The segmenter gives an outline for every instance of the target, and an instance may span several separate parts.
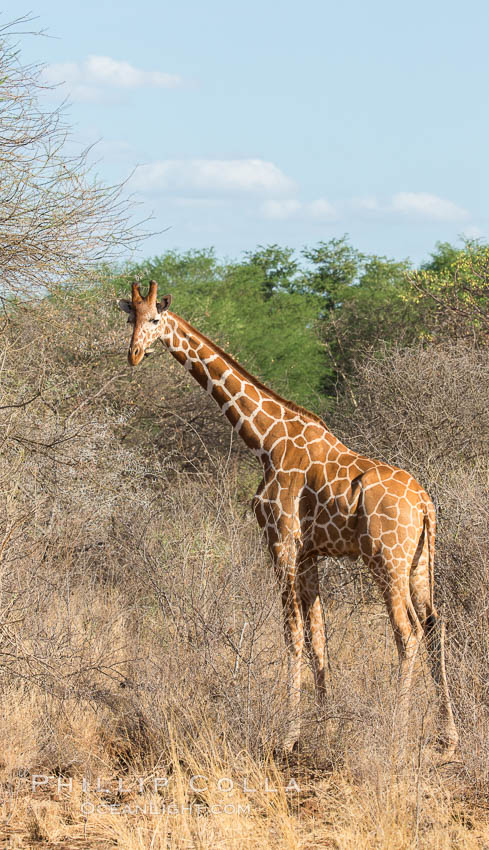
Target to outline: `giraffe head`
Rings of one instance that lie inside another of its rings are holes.
[[[132,297],[131,301],[122,298],[118,302],[119,309],[128,314],[128,320],[134,327],[128,353],[128,360],[130,365],[135,366],[139,364],[152,343],[161,335],[162,315],[169,307],[171,300],[171,295],[167,295],[162,298],[161,302],[157,302],[157,283],[153,279],[150,283],[148,294],[142,297],[139,284],[135,282],[132,285]]]

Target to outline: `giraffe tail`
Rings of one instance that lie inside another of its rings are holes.
[[[450,758],[455,750],[459,739],[454,719],[448,685],[445,658],[445,621],[439,617],[434,606],[434,562],[435,548],[436,516],[434,508],[430,498],[426,496],[424,515],[424,531],[427,537],[430,592],[430,610],[424,625],[427,641],[430,664],[434,680],[439,690],[439,721],[440,727],[439,742],[443,749],[446,758]]]
[[[435,611],[434,604],[434,569],[435,547],[436,525],[436,514],[431,500],[428,497],[425,501],[424,512],[424,530],[427,539],[428,553],[428,562],[430,593],[430,607],[433,613]]]
[[[426,540],[428,551],[428,568],[429,600],[427,600],[427,608],[422,617],[413,603],[411,596],[411,586],[409,585],[406,601],[407,612],[412,628],[417,632],[422,629],[426,632],[430,632],[436,625],[437,615],[434,606],[434,567],[435,533],[436,518],[433,506],[427,494],[422,497],[423,511],[423,525],[415,555],[412,564],[412,568],[416,567],[422,554]]]

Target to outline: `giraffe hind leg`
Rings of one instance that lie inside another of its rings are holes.
[[[446,757],[452,757],[458,743],[458,735],[455,724],[453,714],[446,673],[445,658],[445,624],[434,610],[426,618],[425,632],[432,675],[438,690],[439,708],[439,729],[438,742]]]
[[[427,546],[422,538],[420,542],[421,550],[416,552],[410,577],[410,595],[425,636],[429,663],[432,677],[437,691],[438,703],[438,722],[439,728],[438,741],[447,758],[452,755],[458,743],[458,735],[454,721],[446,673],[445,660],[445,626],[432,604],[428,564],[428,555]]]
[[[395,760],[399,760],[404,751],[407,733],[411,685],[414,666],[418,649],[423,637],[423,630],[415,607],[411,598],[407,569],[401,569],[398,563],[395,567],[383,551],[368,558],[364,558],[382,592],[394,635],[398,656],[398,680],[392,732],[392,741]]]
[[[400,602],[398,593],[395,598],[397,604],[390,609],[391,621],[398,651],[399,665],[398,680],[393,735],[396,751],[396,755],[400,755],[405,745],[407,734],[412,678],[417,652],[423,636],[423,630],[410,597],[408,588]],[[388,601],[392,603],[392,598]]]

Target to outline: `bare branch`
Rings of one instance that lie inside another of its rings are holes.
[[[54,109],[47,108],[42,96],[51,87],[42,80],[43,66],[23,64],[15,38],[22,34],[18,28],[29,24],[31,18],[24,16],[0,28],[0,78],[2,82],[2,95],[0,99],[0,166],[2,170],[0,189],[0,289],[3,293],[36,296],[52,286],[68,281],[74,285],[90,279],[101,265],[119,258],[122,251],[134,249],[144,236],[140,223],[136,224],[133,217],[135,198],[125,194],[125,183],[106,186],[99,181],[89,163],[90,147],[74,155],[68,153],[67,144],[73,142],[65,116],[65,103]]]

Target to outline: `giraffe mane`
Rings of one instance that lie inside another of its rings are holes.
[[[204,334],[196,329],[191,324],[181,317],[169,310],[167,314],[175,318],[188,330],[195,334],[226,361],[231,366],[239,370],[245,379],[249,379],[255,386],[269,394],[270,397],[285,407],[291,412],[301,414],[318,423],[327,430],[327,426],[321,417],[304,407],[290,400],[284,398],[253,375],[247,370],[236,360],[232,356]]]

